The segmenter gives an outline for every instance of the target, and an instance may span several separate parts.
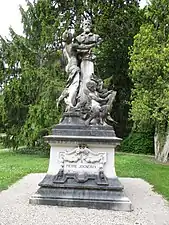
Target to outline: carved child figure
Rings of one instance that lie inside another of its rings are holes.
[[[89,117],[86,121],[86,125],[88,125],[93,121],[91,120],[95,120],[95,122],[94,123],[98,125],[103,125],[104,121],[103,120],[105,113],[106,111],[107,113],[107,103],[109,100],[111,94],[108,94],[107,97],[102,98],[100,97],[98,92],[97,91],[97,83],[91,80],[86,85],[87,89],[85,94],[88,96],[88,106],[90,106],[90,113]]]

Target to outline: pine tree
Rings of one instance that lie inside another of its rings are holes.
[[[22,15],[22,20],[24,28],[24,37],[18,35],[10,28],[11,40],[4,40],[1,36],[1,60],[5,63],[6,67],[1,80],[2,90],[1,113],[5,130],[8,145],[12,145],[12,147],[16,148],[20,145],[26,145],[33,146],[38,143],[42,136],[48,133],[51,126],[59,121],[60,113],[56,107],[56,99],[59,95],[64,85],[64,74],[60,67],[61,50],[58,48],[59,42],[56,38],[58,34],[59,26],[57,14],[52,7],[51,1],[39,1],[36,3],[32,4],[28,2],[28,8],[25,12],[21,6],[20,10]]]

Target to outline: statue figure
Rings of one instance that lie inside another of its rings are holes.
[[[113,121],[110,116],[110,111],[112,107],[112,104],[115,98],[116,92],[109,90],[103,88],[103,81],[94,74],[94,62],[95,56],[92,51],[92,49],[100,44],[102,40],[99,35],[91,33],[91,25],[89,20],[85,20],[83,26],[83,32],[78,36],[74,38],[70,30],[65,31],[63,35],[64,48],[63,52],[65,57],[67,60],[67,64],[65,70],[68,75],[67,85],[58,100],[58,104],[64,99],[66,106],[66,112],[78,112],[80,117],[84,120],[86,125],[102,125],[106,124],[107,120]]]
[[[99,84],[98,84],[94,81],[89,81],[86,86],[87,86],[87,90],[85,91],[87,102],[86,100],[86,105],[83,107],[89,109],[87,114],[86,116],[86,120],[85,124],[88,125],[92,124],[99,125],[104,125],[106,122],[107,116],[111,115],[109,114],[112,106],[112,104],[115,98],[116,92],[112,91],[108,91],[104,92],[104,96],[103,93],[98,93],[99,88]],[[109,119],[111,122],[115,122],[113,120]]]
[[[92,51],[92,49],[100,44],[102,40],[99,36],[99,35],[91,33],[91,23],[89,20],[85,20],[83,24],[83,33],[76,37],[75,40],[76,48],[79,61],[80,68],[81,72],[81,84],[79,92],[79,102],[83,103],[85,97],[84,90],[86,89],[86,85],[90,80],[93,73],[94,75],[94,64],[93,62],[95,58],[95,56]]]
[[[63,51],[64,56],[67,61],[67,64],[65,70],[67,72],[68,76],[67,84],[65,89],[63,91],[57,102],[58,105],[64,98],[64,100],[66,104],[66,111],[68,111],[76,106],[77,100],[77,96],[79,91],[80,85],[80,68],[78,67],[78,63],[77,54],[72,41],[73,40],[73,36],[70,30],[64,32],[63,37],[64,46]]]

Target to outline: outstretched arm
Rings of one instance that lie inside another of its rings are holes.
[[[87,44],[82,44],[74,43],[73,46],[74,49],[79,50],[89,50],[97,45],[95,44],[97,43]]]

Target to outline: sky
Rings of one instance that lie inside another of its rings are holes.
[[[22,30],[21,17],[19,10],[19,5],[22,5],[25,9],[26,5],[25,0],[0,0],[0,35],[8,37],[9,33],[9,27],[12,26],[12,27],[16,33],[21,34],[22,34]],[[141,0],[140,6],[143,7],[146,5],[147,0]]]

